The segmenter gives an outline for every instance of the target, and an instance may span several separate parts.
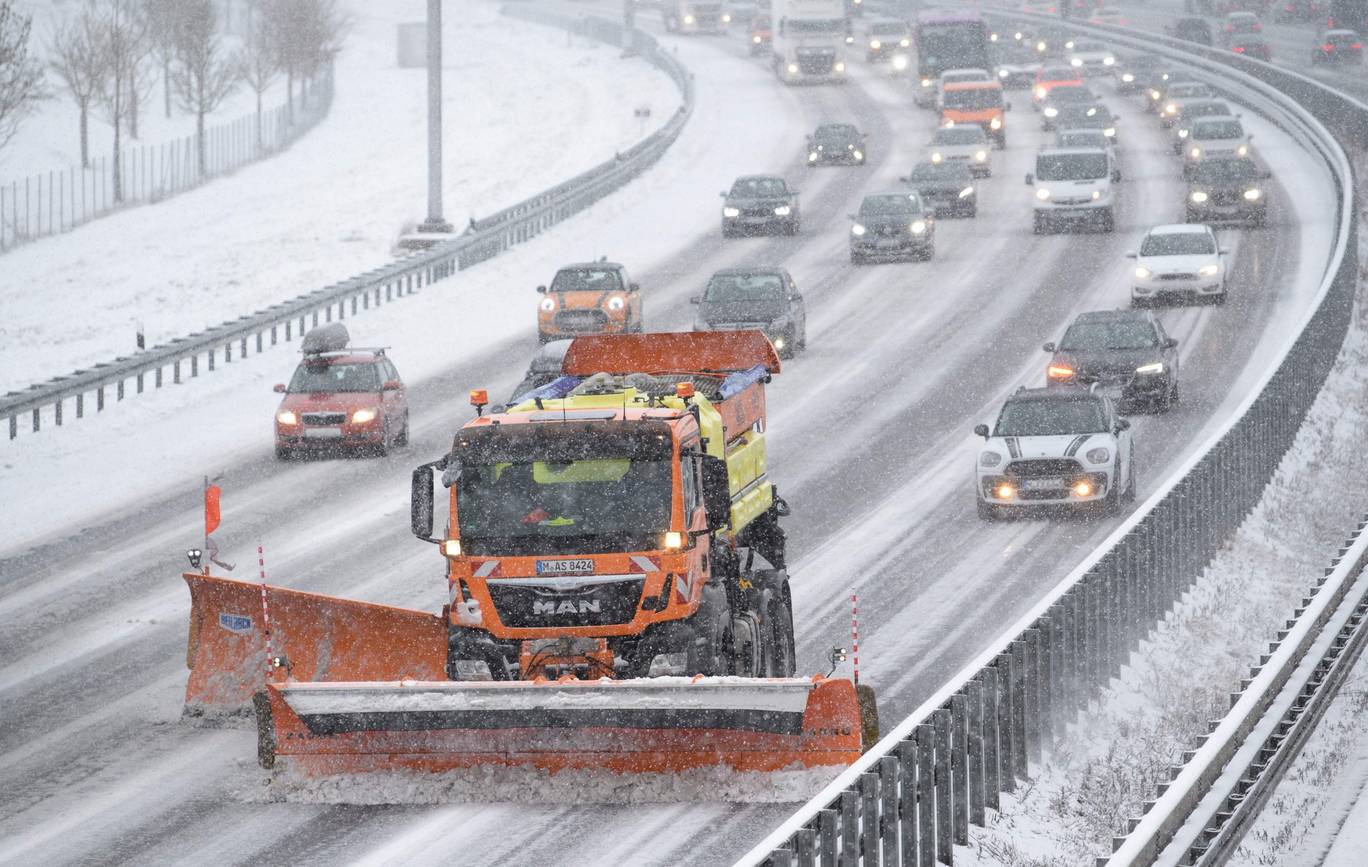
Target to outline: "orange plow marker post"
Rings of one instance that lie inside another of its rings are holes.
[[[415,610],[349,600],[267,585],[265,599],[270,615],[273,653],[286,659],[286,674],[295,681],[389,681],[402,679],[445,680],[446,626],[439,616]],[[263,691],[271,676],[263,627],[262,585],[196,573],[183,573],[192,595],[187,660],[190,670],[185,699],[185,713],[192,715],[245,712],[251,708],[253,694]]]
[[[860,712],[853,684],[849,680],[662,677],[629,681],[431,682],[271,684],[258,712],[259,754],[263,767],[283,766],[307,776],[399,770],[435,772],[481,766],[527,766],[554,772],[569,769],[598,769],[621,773],[674,773],[702,766],[761,772],[848,765],[861,753]]]

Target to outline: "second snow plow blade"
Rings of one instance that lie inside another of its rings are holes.
[[[710,766],[762,772],[851,764],[861,753],[860,712],[853,683],[847,680],[706,678],[700,677],[619,681],[314,683],[272,684],[257,702],[260,759],[264,767],[285,766],[309,776],[396,770],[441,771],[484,766],[528,766],[554,772],[569,769],[602,769],[619,773],[669,773]]]
[[[266,585],[251,583],[195,573],[183,574],[192,594],[187,663],[191,670],[186,689],[185,712],[194,715],[244,712],[251,707],[253,695],[264,689],[269,677],[268,656],[283,656],[293,679],[305,681],[385,681],[403,678],[438,679],[445,677],[446,628],[441,618],[421,611],[350,600]],[[268,615],[271,635],[269,651],[265,634]]]

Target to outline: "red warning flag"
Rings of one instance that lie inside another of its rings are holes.
[[[205,488],[205,536],[211,534],[219,527],[221,519],[221,488],[216,485],[211,485]]]

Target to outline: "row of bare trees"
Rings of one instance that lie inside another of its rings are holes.
[[[149,102],[160,77],[163,109],[169,119],[173,104],[196,117],[198,171],[207,175],[206,118],[242,83],[256,93],[258,147],[261,135],[262,95],[283,75],[286,79],[292,121],[296,82],[306,82],[322,71],[339,52],[348,24],[333,0],[246,0],[247,31],[231,48],[220,23],[220,0],[86,0],[78,12],[55,28],[49,40],[49,68],[78,108],[82,167],[89,167],[89,115],[98,110],[113,129],[113,199],[123,201],[121,166],[124,132],[137,139],[139,112]],[[4,14],[12,0],[0,0],[0,144],[4,143]]]
[[[15,9],[11,0],[0,0],[0,149],[16,134],[20,120],[30,113],[37,100],[44,96],[42,64],[30,54],[31,16],[20,15]]]

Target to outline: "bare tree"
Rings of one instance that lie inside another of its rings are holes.
[[[302,34],[302,71],[307,80],[313,81],[325,67],[329,66],[340,52],[342,44],[351,26],[351,18],[337,9],[337,0],[305,0],[304,28]]]
[[[147,36],[147,23],[137,0],[101,0],[99,23],[106,61],[99,89],[100,102],[113,129],[113,159],[112,176],[113,198],[115,202],[122,202],[124,197],[122,171],[122,135],[133,98],[130,87],[133,69],[145,54],[145,43]]]
[[[42,84],[43,72],[41,64],[28,52],[33,18],[18,13],[14,8],[12,0],[0,0],[0,147],[4,146],[16,133],[20,122],[32,109],[33,103],[43,96]]]
[[[279,77],[281,70],[274,39],[269,29],[269,19],[264,15],[254,15],[249,12],[249,29],[243,41],[243,45],[237,57],[239,76],[255,94],[256,108],[256,142],[258,151],[263,148],[262,128],[263,108],[263,94]]]
[[[50,68],[61,81],[77,105],[79,112],[79,131],[82,168],[89,168],[89,110],[97,96],[105,73],[106,56],[102,40],[103,32],[93,4],[87,3],[73,20],[67,19],[54,31],[49,44]]]
[[[275,54],[286,77],[289,120],[293,124],[294,84],[316,74],[335,57],[350,26],[349,18],[337,10],[336,0],[263,0],[262,14],[269,22],[269,30],[275,42]]]
[[[140,51],[131,64],[129,70],[128,92],[129,96],[128,129],[131,137],[135,139],[139,138],[138,125],[140,109],[149,100],[156,83],[155,68],[152,58],[154,48],[150,37],[143,39],[139,46]]]
[[[179,0],[142,0],[143,13],[148,23],[151,54],[161,71],[163,86],[163,100],[165,117],[170,119],[172,111],[172,92],[171,67],[175,57],[175,45],[174,36],[177,19],[184,6]]]
[[[176,63],[173,69],[173,84],[181,106],[196,115],[198,169],[202,177],[207,173],[207,144],[205,134],[205,117],[222,103],[235,87],[238,80],[238,66],[223,52],[218,29],[218,15],[214,0],[183,0],[181,14],[175,31]]]

